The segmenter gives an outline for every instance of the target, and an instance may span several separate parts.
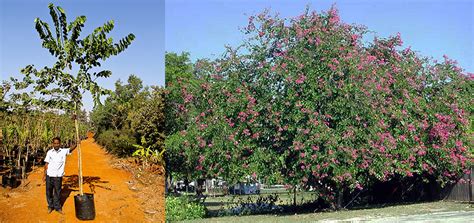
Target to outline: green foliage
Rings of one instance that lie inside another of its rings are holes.
[[[196,219],[200,219],[205,217],[206,211],[204,205],[194,202],[190,201],[188,197],[182,197],[166,196],[166,207],[165,211],[166,215],[166,221],[168,222],[188,220]]]
[[[49,147],[53,137],[60,137],[64,146],[68,146],[70,142],[75,141],[75,136],[74,134],[75,128],[70,115],[66,114],[62,114],[57,112],[44,110],[17,110],[9,108],[5,111],[0,111],[0,120],[2,120],[2,134],[3,152],[10,153],[16,148],[22,150],[22,153],[27,151],[27,145],[29,148],[29,152],[41,151],[45,152]],[[78,118],[82,120],[79,129],[80,135],[85,135],[89,128],[87,120],[84,112],[81,112]]]
[[[182,115],[182,107],[178,107],[186,100],[180,91],[187,90],[196,86],[196,79],[193,74],[193,64],[190,62],[189,53],[183,53],[179,55],[175,53],[167,53],[165,56],[165,79],[167,93],[165,97],[166,105],[165,109],[166,123],[166,134],[169,135],[172,133],[186,128],[186,124],[188,121],[185,116]],[[186,89],[182,89],[183,85],[187,85]]]
[[[37,103],[41,102],[49,107],[62,109],[68,111],[76,111],[82,106],[82,96],[85,91],[89,91],[92,95],[96,104],[100,104],[100,96],[108,93],[108,90],[99,86],[95,79],[102,77],[109,77],[112,71],[104,70],[97,72],[92,72],[93,68],[100,67],[101,63],[111,56],[116,55],[124,51],[131,43],[135,37],[133,34],[129,34],[118,42],[114,44],[112,38],[108,38],[106,34],[110,32],[114,26],[114,22],[110,21],[97,28],[90,34],[79,40],[81,31],[86,21],[86,16],[79,16],[73,21],[67,24],[66,13],[61,7],[50,4],[48,5],[55,29],[55,35],[52,34],[50,27],[47,23],[38,18],[35,19],[35,27],[42,42],[42,47],[49,50],[50,54],[57,58],[56,62],[52,67],[48,67],[38,70],[32,65],[28,65],[20,71],[24,76],[22,81],[12,78],[16,90],[24,90],[32,84],[34,91],[43,96]],[[71,74],[73,63],[78,65],[78,71],[76,75]]]
[[[165,151],[165,149],[164,149],[160,152],[151,149],[151,146],[146,147],[142,146],[142,145],[147,143],[144,136],[142,136],[141,145],[133,144],[135,145],[133,145],[136,149],[136,151],[131,155],[137,157],[138,157],[143,160],[143,163],[145,167],[149,161],[151,161],[158,164],[163,166],[165,165],[163,155]]]
[[[165,122],[163,110],[164,110],[164,89],[153,86],[151,88],[143,86],[142,82],[138,77],[131,75],[128,79],[125,85],[120,80],[115,83],[115,91],[106,99],[104,104],[96,107],[91,114],[91,119],[96,129],[96,136],[97,142],[113,153],[120,156],[132,156],[138,146],[139,148],[135,154],[147,163],[150,161],[164,166],[163,156],[164,152],[164,134]],[[118,144],[113,144],[118,138],[124,139]],[[139,151],[144,152],[141,155]]]
[[[149,97],[145,100],[143,100],[141,104],[138,103],[133,107],[136,108],[129,111],[128,118],[130,121],[130,126],[136,133],[142,137],[142,145],[150,147],[153,150],[158,152],[163,153],[164,149],[164,143],[165,137],[164,133],[165,129],[165,117],[163,112],[165,108],[164,99],[164,91],[160,88],[152,87]]]
[[[126,157],[131,155],[136,149],[132,146],[136,143],[135,138],[130,136],[132,134],[128,131],[122,131],[110,129],[100,133],[96,137],[96,142],[103,146],[109,152],[120,157]]]

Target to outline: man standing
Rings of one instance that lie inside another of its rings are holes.
[[[76,146],[75,144],[68,148],[60,148],[61,142],[59,137],[55,137],[53,140],[53,148],[48,151],[45,158],[45,168],[44,172],[43,181],[46,181],[46,195],[48,206],[48,213],[52,213],[53,209],[63,215],[62,208],[60,202],[61,191],[62,183],[62,178],[64,174],[64,170],[66,159],[66,155],[71,154],[73,150],[75,150]]]

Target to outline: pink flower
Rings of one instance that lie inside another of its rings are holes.
[[[199,147],[204,148],[206,146],[206,142],[201,138],[198,138],[199,143]]]
[[[297,80],[294,82],[297,84],[301,84],[306,80],[306,76],[302,74],[301,74]]]
[[[424,164],[423,162],[422,167],[424,170],[428,170],[429,169],[429,165],[425,163]]]
[[[255,179],[257,178],[257,175],[254,171],[252,174],[252,178]]]
[[[303,146],[304,145],[300,142],[296,141],[293,143],[294,149],[296,151],[300,150]]]
[[[337,70],[337,66],[331,63],[330,62],[327,66],[333,71],[336,71]]]
[[[400,135],[399,138],[399,140],[403,142],[404,141],[406,140],[406,136],[404,135]]]
[[[257,132],[258,133],[254,133],[252,136],[252,139],[257,139],[258,138],[260,134]]]
[[[338,14],[338,10],[333,6],[329,11],[328,13],[330,17],[329,19],[329,23],[333,25],[338,23],[340,20],[340,18]]]
[[[204,155],[200,155],[199,158],[198,162],[201,163],[205,160],[205,156]]]
[[[303,152],[301,154],[300,152],[300,157],[303,158],[307,155]]]
[[[357,41],[360,36],[356,34],[352,34],[351,37],[352,41]]]
[[[250,129],[245,129],[244,128],[243,133],[248,136],[251,134],[249,130]]]

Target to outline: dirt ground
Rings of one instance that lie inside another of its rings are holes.
[[[81,142],[83,166],[84,193],[94,193],[96,217],[94,222],[164,222],[165,217],[164,204],[164,177],[155,173],[149,173],[145,181],[142,172],[138,170],[138,166],[124,160],[117,159],[108,154],[94,142],[93,137]],[[79,193],[78,184],[78,168],[77,149],[67,159],[63,180],[62,199],[64,216],[56,212],[48,214],[45,193],[45,184],[42,180],[43,167],[34,169],[20,187],[13,189],[0,187],[0,222],[79,222],[75,215],[74,196]]]

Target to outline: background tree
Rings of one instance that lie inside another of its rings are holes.
[[[105,103],[94,108],[90,116],[93,124],[97,130],[95,135],[96,141],[108,151],[118,156],[123,157],[131,156],[135,152],[137,147],[146,148],[154,154],[158,154],[155,160],[151,164],[157,164],[165,166],[162,155],[164,151],[164,130],[165,126],[164,109],[164,89],[156,86],[143,86],[142,82],[137,76],[131,75],[125,84],[118,80],[115,85],[115,90],[106,98]],[[139,157],[144,159],[146,157]]]

